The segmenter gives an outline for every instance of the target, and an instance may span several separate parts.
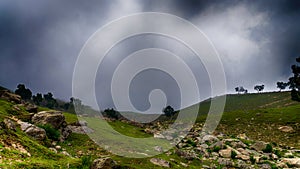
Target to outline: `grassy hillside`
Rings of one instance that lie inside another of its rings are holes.
[[[239,95],[228,95],[224,114],[216,131],[235,137],[239,134],[245,133],[250,138],[256,140],[262,140],[278,144],[292,146],[300,148],[300,103],[291,101],[289,92],[276,92],[272,93],[266,93]],[[0,127],[0,168],[87,168],[93,159],[105,156],[109,156],[120,164],[124,168],[162,168],[151,163],[149,158],[133,159],[135,158],[125,158],[111,154],[93,142],[87,135],[74,133],[70,135],[68,139],[61,143],[56,143],[69,153],[71,157],[58,153],[53,153],[48,147],[53,147],[50,140],[40,141],[35,140],[22,132],[18,127],[16,131],[8,130]],[[30,116],[23,106],[18,106],[21,110],[15,110],[15,104],[7,101],[0,99],[0,123],[7,117],[15,116],[24,121],[30,121]],[[169,161],[173,168],[183,168],[180,162],[189,164],[189,168],[199,168],[200,165],[208,165],[214,161],[201,161],[197,160],[189,161],[180,157],[176,153],[171,153],[171,155],[163,154],[156,156],[157,157]],[[120,121],[108,122],[117,131],[128,136],[138,138],[144,137],[145,138],[153,136],[143,132],[143,129]],[[204,123],[208,109],[210,105],[210,100],[200,103],[199,115],[197,121],[199,123]],[[76,115],[68,113],[64,113],[67,123],[72,124],[78,120]],[[295,131],[290,133],[284,133],[277,128],[284,125],[292,126]],[[89,125],[100,125],[93,122],[93,119],[86,119]],[[186,109],[190,111],[195,111],[196,106],[192,106]],[[39,111],[49,109],[40,107]],[[112,133],[110,137],[114,137]]]
[[[269,93],[264,93],[227,95],[225,109],[220,123],[216,131],[235,136],[244,133],[251,138],[255,140],[261,140],[270,142],[274,142],[285,145],[300,147],[300,108],[300,103],[290,100],[290,92],[273,92]],[[210,100],[200,103],[199,114],[197,121],[201,123],[204,123],[210,104]],[[282,133],[278,128],[286,125],[293,127],[295,131],[291,133]],[[195,111],[195,105],[189,108],[191,111]]]

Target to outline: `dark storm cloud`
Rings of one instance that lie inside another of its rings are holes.
[[[56,97],[67,99],[71,96],[72,76],[76,59],[83,45],[90,36],[103,25],[116,18],[137,12],[150,11],[170,13],[184,18],[190,21],[200,28],[211,40],[216,47],[224,64],[228,87],[228,91],[232,92],[235,86],[242,85],[251,90],[256,83],[265,83],[268,90],[276,90],[275,82],[279,80],[286,80],[290,75],[290,65],[294,63],[295,58],[300,55],[300,1],[283,1],[277,0],[259,1],[215,0],[211,1],[203,0],[167,0],[163,1],[159,0],[138,1],[132,0],[125,1],[121,0],[114,1],[106,0],[99,1],[95,0],[90,1],[74,0],[61,1],[31,0],[21,1],[13,0],[0,1],[0,84],[13,90],[18,83],[24,83],[35,92],[53,92]],[[137,49],[148,45],[137,43],[132,43],[118,53],[126,53],[133,45]],[[200,77],[204,71],[191,63],[190,65]],[[143,96],[132,96],[137,100],[145,100],[146,94],[142,90]],[[103,99],[104,106],[111,107],[113,103]],[[104,82],[109,79],[108,75],[103,74]],[[140,79],[136,84],[143,85],[144,81]],[[111,67],[102,72],[113,72]],[[209,93],[205,93],[203,98],[210,97]],[[114,65],[116,60],[107,60]],[[207,90],[207,84],[203,84],[203,89]],[[105,98],[108,93],[107,90],[102,97]],[[161,43],[157,42],[156,47]],[[176,89],[176,85],[172,89]]]

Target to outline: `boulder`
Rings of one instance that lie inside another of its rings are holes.
[[[94,160],[92,165],[91,168],[92,169],[111,169],[116,168],[117,164],[116,162],[109,157],[105,157],[107,158],[102,158],[96,159]]]
[[[72,131],[70,132],[81,134],[87,134],[95,132],[93,131],[95,130],[88,128],[90,127],[84,126],[78,126],[68,125],[70,126],[66,126]]]
[[[22,131],[26,133],[28,135],[38,140],[44,140],[46,137],[46,132],[45,130],[34,125],[26,122],[23,122],[19,120],[18,123],[20,126]]]
[[[152,163],[155,165],[161,166],[164,167],[170,168],[170,163],[168,161],[158,158],[151,158],[150,161]]]
[[[300,158],[283,158],[282,161],[284,163],[286,163],[295,167],[299,168],[300,166]]]
[[[11,101],[15,103],[20,104],[22,102],[21,97],[22,96],[17,95],[12,93],[7,90],[1,90],[0,93],[0,98],[2,98],[6,100]]]
[[[219,151],[220,156],[224,157],[225,158],[230,158],[231,157],[231,153],[232,149],[224,149]]]
[[[206,142],[213,144],[211,143],[217,142],[220,140],[216,137],[212,135],[206,135],[202,138],[201,142],[204,143],[208,143]]]
[[[25,107],[26,111],[30,113],[37,113],[38,109],[39,108],[35,105],[31,104],[26,104]]]
[[[254,143],[251,147],[253,149],[257,151],[261,151],[265,149],[267,145],[268,144],[262,141],[258,141]]]
[[[294,129],[290,126],[282,126],[277,129],[283,132],[290,133],[290,132],[294,132]]]
[[[62,126],[66,124],[64,115],[59,111],[43,111],[36,114],[32,117],[32,122],[35,124],[45,125],[46,124],[50,124],[53,128],[58,129],[63,127],[65,126]]]
[[[12,120],[8,119],[4,119],[4,122],[3,120],[5,127],[6,128],[12,130],[16,131],[14,130],[16,130],[16,126],[14,122]]]

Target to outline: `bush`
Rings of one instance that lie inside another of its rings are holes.
[[[266,153],[271,153],[273,149],[271,145],[269,144],[267,144],[265,149],[263,149],[263,152]]]
[[[277,149],[275,149],[274,152],[274,154],[278,156],[280,159],[282,156],[282,152],[281,152]]]
[[[92,164],[92,160],[91,156],[87,155],[86,155],[82,157],[81,160],[81,167],[79,168],[84,169],[89,169],[90,168]]]
[[[58,140],[60,138],[60,134],[59,130],[58,130],[54,128],[50,125],[48,124],[44,125],[39,125],[39,127],[44,129],[46,132],[47,137],[50,139],[54,140]]]
[[[254,164],[255,164],[256,161],[253,155],[251,155],[250,158],[251,163]]]
[[[231,153],[231,158],[234,159],[236,158],[237,154],[236,152],[232,150]]]
[[[218,146],[214,146],[213,151],[215,152],[219,152],[220,149],[222,149]]]

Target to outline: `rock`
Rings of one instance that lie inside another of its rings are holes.
[[[68,152],[64,151],[62,151],[61,154],[63,154],[63,155],[71,157],[71,156]]]
[[[239,168],[247,168],[247,164],[243,161],[241,160],[237,160],[236,166]]]
[[[184,167],[188,167],[188,164],[186,164],[182,162],[180,162],[180,166],[181,165]]]
[[[290,126],[282,126],[277,129],[283,132],[290,133],[290,132],[294,132],[294,129]]]
[[[52,147],[50,148],[49,149],[49,150],[55,153],[57,153],[57,149],[56,149]]]
[[[286,163],[295,167],[300,167],[300,158],[283,158],[281,162]]]
[[[154,149],[159,152],[163,152],[163,148],[160,146],[155,146]]]
[[[170,168],[170,163],[168,161],[158,158],[151,158],[150,161],[152,163],[155,165],[161,166],[164,167]]]
[[[34,126],[32,126],[25,130],[25,133],[30,136],[38,140],[44,140],[46,137],[46,133],[44,129],[38,127],[33,125]]]
[[[248,161],[250,158],[250,156],[241,154],[238,154],[236,157],[236,158],[241,159],[245,161]]]
[[[254,143],[251,147],[253,149],[257,151],[261,151],[266,148],[267,144],[266,143],[261,141],[258,141]]]
[[[218,141],[220,140],[216,137],[212,135],[205,135],[202,139],[202,143],[210,143],[211,144]]]
[[[233,162],[229,159],[220,158],[219,157],[218,162],[220,165],[229,166],[233,166]]]
[[[61,146],[58,145],[56,146],[55,147],[56,150],[61,150]]]
[[[288,168],[287,164],[283,162],[281,162],[276,165],[278,168]]]
[[[35,105],[31,104],[27,104],[26,106],[25,104],[25,108],[27,112],[32,113],[37,113],[38,109],[39,108]]]
[[[68,125],[67,127],[60,129],[60,134],[61,132],[60,138],[59,138],[62,143],[72,132],[72,131],[69,127]]]
[[[14,94],[6,90],[1,90],[0,93],[0,98],[2,98],[6,100],[11,101],[15,103],[19,104],[23,101],[21,101],[21,96]]]
[[[165,139],[165,136],[159,133],[154,133],[154,138]]]
[[[197,156],[195,153],[196,152],[185,150],[177,149],[175,152],[177,155],[185,159],[190,160],[192,160],[198,157]]]
[[[224,157],[225,158],[231,158],[231,153],[232,149],[231,149],[227,148],[229,149],[224,149],[219,151],[220,156]]]
[[[259,168],[262,169],[271,169],[273,168],[269,165],[271,164],[263,164],[259,165]]]
[[[46,137],[46,131],[43,129],[27,122],[23,122],[19,120],[17,123],[20,125],[22,131],[26,133],[28,135],[38,140],[44,140]]]
[[[3,121],[6,128],[12,130],[16,131],[16,126],[14,122],[12,120],[8,119],[4,119],[4,121]]]
[[[53,128],[58,129],[64,127],[63,125],[65,122],[66,124],[64,115],[59,111],[43,111],[36,114],[32,117],[32,122],[35,124],[39,124],[43,125],[48,124],[52,126]]]
[[[81,134],[87,134],[95,132],[93,131],[95,130],[88,128],[90,127],[84,126],[74,126],[68,125],[70,126],[66,126],[70,129],[71,132]]]
[[[96,159],[94,160],[92,165],[91,168],[92,169],[112,169],[116,167],[117,165],[117,163],[109,157],[105,157],[107,158],[102,158]]]

